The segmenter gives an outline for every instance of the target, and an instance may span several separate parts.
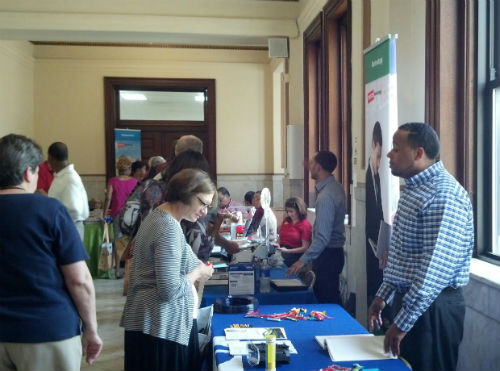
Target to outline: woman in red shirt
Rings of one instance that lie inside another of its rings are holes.
[[[307,250],[311,242],[312,233],[312,229],[311,225],[307,219],[307,209],[304,201],[298,197],[293,197],[286,200],[285,204],[285,208],[287,216],[282,222],[279,233],[279,245],[281,246],[276,248],[281,251],[286,265],[290,266],[299,259],[302,254]]]

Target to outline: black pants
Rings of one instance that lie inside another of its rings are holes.
[[[138,371],[149,370],[153,371],[194,370],[200,370],[200,361],[197,323],[194,319],[188,346],[185,346],[175,342],[159,338],[145,334],[139,331],[125,331],[124,347],[125,363],[125,371]]]
[[[407,360],[414,371],[437,371],[442,370],[451,371],[456,369],[459,346],[463,336],[463,326],[465,314],[465,304],[462,289],[445,288],[438,296],[428,309],[421,315],[412,328],[403,339],[400,346],[401,356]],[[396,294],[393,306],[394,310],[393,315],[395,316],[401,306],[402,294]]]
[[[303,254],[289,253],[282,253],[283,260],[287,267],[289,267],[295,263],[302,255]],[[281,245],[281,247],[284,247],[288,249],[292,249],[293,248],[287,245]]]
[[[342,271],[344,264],[344,255],[343,248],[325,248],[321,254],[313,262],[313,270],[316,276],[316,280],[313,289],[315,295],[319,303],[333,303],[342,305],[339,288],[339,276]]]

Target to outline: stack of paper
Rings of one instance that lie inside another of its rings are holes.
[[[275,335],[277,339],[286,339],[286,333],[284,328],[272,327],[274,328],[228,328],[224,329],[227,340],[254,340],[265,339],[267,334],[271,333]]]
[[[374,336],[371,334],[359,334],[357,335],[342,335],[320,336],[315,337],[322,348],[327,349],[329,353],[331,360],[336,362],[345,361],[354,361],[373,360],[392,359],[397,358],[393,354],[384,352],[384,336]]]

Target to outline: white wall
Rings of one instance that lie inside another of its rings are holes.
[[[22,134],[33,138],[35,133],[33,116],[34,72],[33,46],[28,42],[16,41],[0,41],[0,137],[10,133]]]
[[[160,48],[122,48],[59,46],[35,46],[36,63],[35,86],[35,118],[36,134],[42,145],[47,146],[55,140],[65,141],[69,145],[71,159],[81,174],[105,174],[104,115],[103,77],[212,78],[216,80],[216,107],[217,173],[234,174],[250,173],[259,174],[273,172],[271,76],[267,51],[182,49]]]

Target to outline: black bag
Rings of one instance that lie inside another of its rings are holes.
[[[140,211],[141,199],[143,194],[147,188],[151,183],[151,179],[148,180],[137,186],[134,190],[128,197],[124,204],[122,209],[119,215],[119,227],[122,234],[129,236],[133,236],[136,232],[138,228],[140,221]]]

